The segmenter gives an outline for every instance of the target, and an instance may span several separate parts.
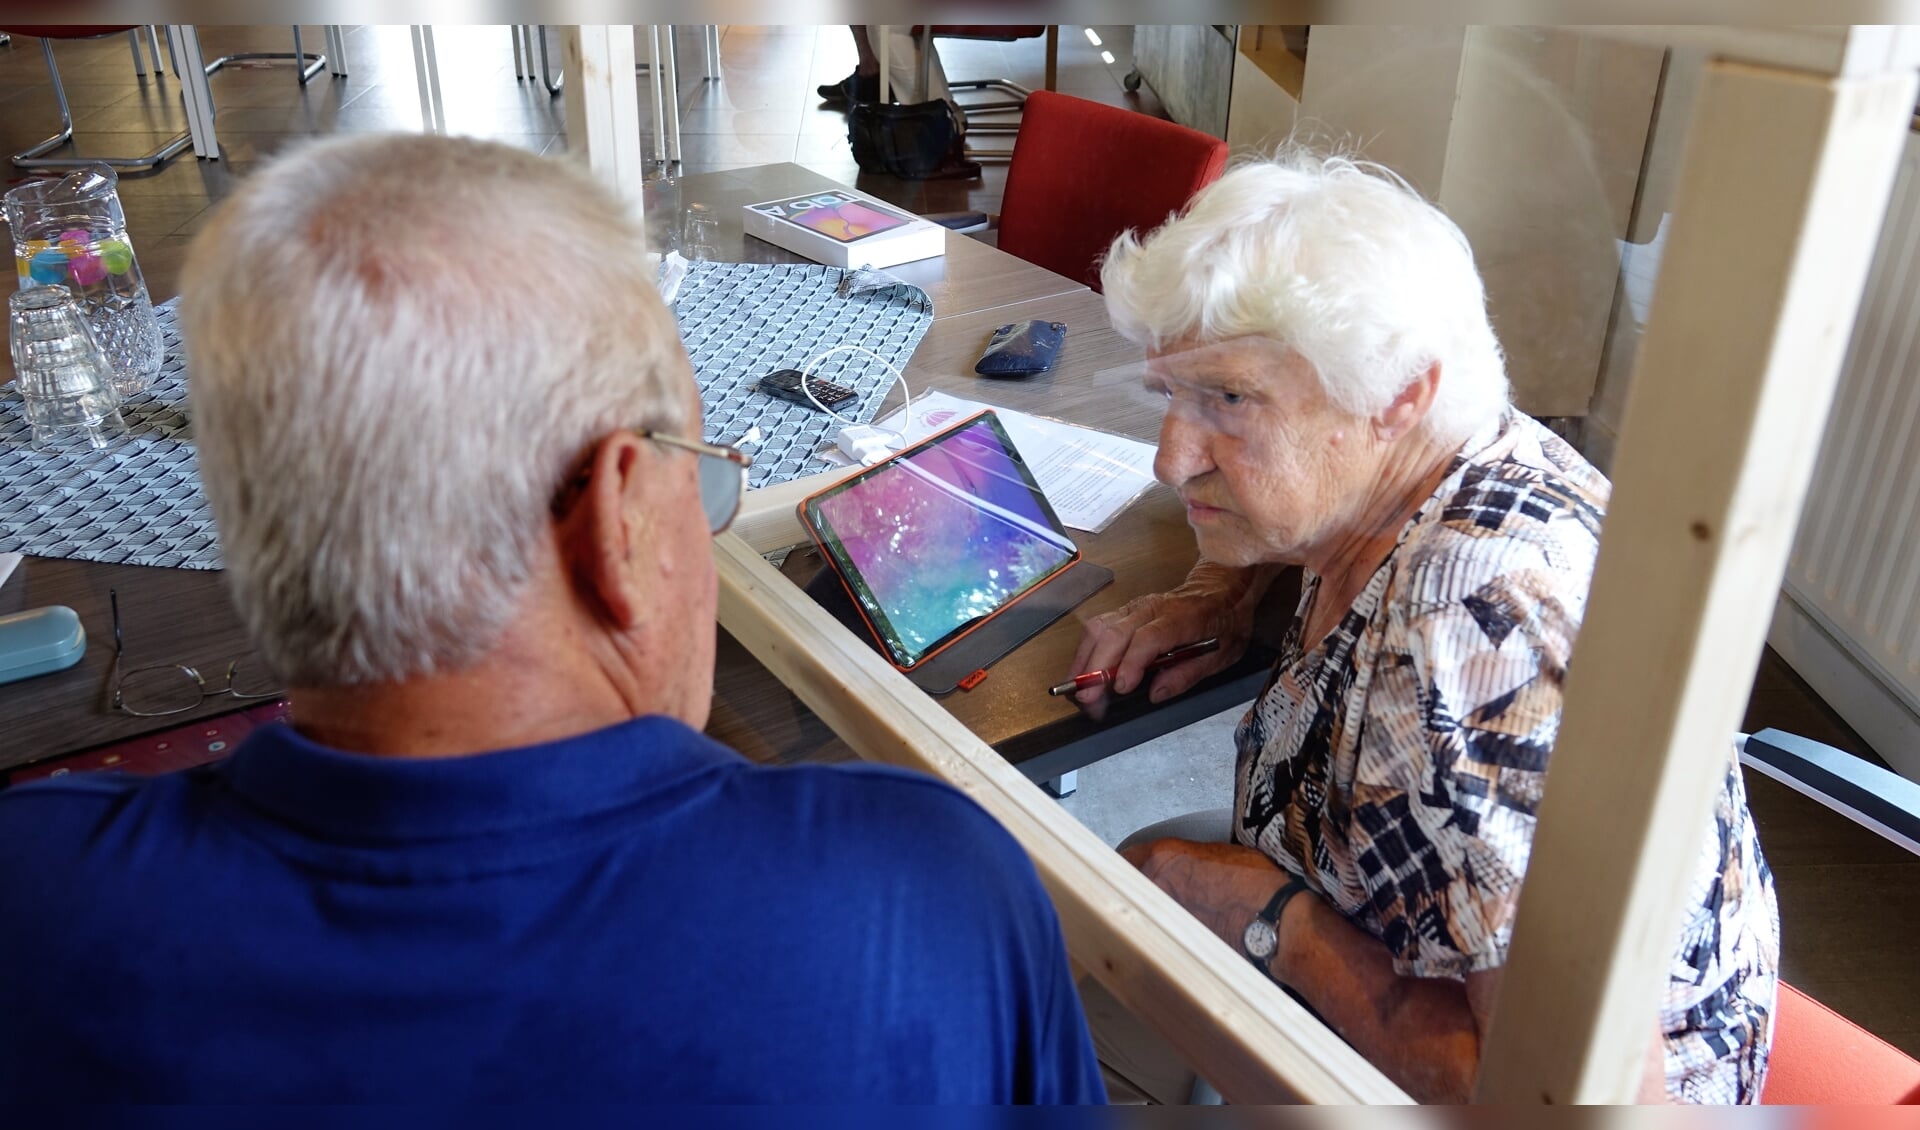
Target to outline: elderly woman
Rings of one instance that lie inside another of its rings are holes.
[[[1509,405],[1508,383],[1471,252],[1460,230],[1399,180],[1378,167],[1296,151],[1232,170],[1159,231],[1116,241],[1101,275],[1114,324],[1148,351],[1148,386],[1166,399],[1156,472],[1183,500],[1202,558],[1180,589],[1139,599],[1088,624],[1074,670],[1116,667],[1115,694],[1137,690],[1154,655],[1211,635],[1229,646],[1153,675],[1149,695],[1164,700],[1234,661],[1246,646],[1251,612],[1279,566],[1304,566],[1302,598],[1267,687],[1238,726],[1234,807],[1151,828],[1122,847],[1130,860],[1419,1099],[1469,1097],[1509,942],[1560,711],[1566,668],[1585,606],[1609,485],[1573,448]],[[1770,1041],[1778,946],[1775,899],[1730,750],[1724,790],[1691,867],[1694,896],[1649,1044],[1646,1098],[1741,1103],[1757,1099]],[[1182,1100],[1191,1077],[1124,1033],[1090,993],[1097,1040],[1112,1073],[1159,1100]]]

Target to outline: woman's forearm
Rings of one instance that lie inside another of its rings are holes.
[[[1482,1014],[1490,1015],[1497,972],[1470,974],[1467,982],[1401,977],[1385,945],[1349,922],[1317,894],[1300,893],[1285,904],[1278,922],[1278,945],[1267,966],[1268,974],[1302,995],[1327,1022],[1381,1070],[1421,1101],[1464,1101],[1469,1098],[1477,1069]],[[1263,853],[1240,845],[1166,839],[1132,845],[1122,854],[1239,953],[1249,926],[1289,878]]]
[[[1391,956],[1383,944],[1355,926],[1323,900],[1308,893],[1289,902],[1282,917],[1281,944],[1270,962],[1269,973],[1305,998],[1338,1033],[1416,1099],[1425,1102],[1464,1102],[1470,1098],[1479,1059],[1480,1033],[1464,984],[1452,980],[1403,977],[1395,972]]]

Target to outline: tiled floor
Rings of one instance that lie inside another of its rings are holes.
[[[838,26],[730,26],[722,29],[722,78],[703,80],[698,29],[687,28],[679,38],[682,157],[686,174],[792,160],[915,211],[998,210],[1006,164],[988,163],[977,180],[914,182],[861,173],[851,157],[843,112],[822,105],[814,87],[845,77],[856,57],[848,30]],[[210,78],[224,160],[200,161],[185,153],[153,173],[124,176],[122,194],[143,269],[156,295],[172,294],[183,249],[215,203],[264,158],[307,137],[336,132],[418,130],[422,124],[409,32],[403,25],[347,28],[348,76],[320,75],[303,88],[287,64],[233,64]],[[564,150],[565,94],[551,97],[538,81],[515,79],[510,33],[504,26],[439,26],[435,30],[443,99],[450,132],[491,138],[539,152]],[[136,77],[124,36],[56,43],[81,153],[142,154],[186,126],[175,80]],[[0,49],[0,151],[12,153],[51,133],[58,119],[37,40],[18,38]],[[1098,29],[1117,62],[1106,65],[1079,27],[1062,28],[1058,90],[1159,114],[1152,91],[1127,94],[1119,81],[1130,64],[1131,28]],[[939,47],[949,78],[1007,77],[1038,90],[1045,58],[1041,39],[1009,43],[944,40]],[[208,59],[231,51],[290,51],[291,32],[285,27],[202,27],[202,47]],[[650,84],[639,76],[643,122],[652,121]],[[307,51],[324,42],[320,27],[305,28]],[[17,180],[21,171],[7,167],[0,178]],[[981,138],[995,148],[1006,138]]]
[[[1920,1053],[1920,966],[1910,954],[1920,930],[1920,862],[1770,780],[1749,776],[1753,809],[1780,884],[1788,979],[1911,1052]],[[347,30],[350,76],[299,86],[287,66],[232,66],[211,78],[225,160],[176,159],[156,173],[123,178],[122,197],[141,261],[156,295],[173,295],[184,248],[217,203],[262,160],[305,137],[339,131],[414,130],[421,124],[407,29],[361,26]],[[859,173],[848,151],[843,114],[821,106],[813,87],[840,79],[852,68],[854,49],[844,27],[724,28],[721,82],[701,80],[698,36],[682,36],[682,147],[688,173],[791,159],[917,211],[998,210],[1006,166],[988,165],[979,181],[907,182]],[[1231,723],[1216,719],[1082,772],[1082,793],[1067,805],[1111,841],[1154,818],[1227,801]],[[564,103],[533,81],[516,81],[506,28],[442,26],[436,30],[449,128],[544,152],[564,147]],[[174,79],[136,78],[124,37],[57,46],[84,152],[142,153],[185,125]],[[13,152],[50,133],[56,118],[36,40],[18,39],[0,50],[0,151]],[[1779,726],[1859,753],[1871,752],[1771,653],[1759,671],[1746,727]],[[1106,65],[1079,27],[1062,28],[1059,90],[1159,114],[1151,91],[1128,95],[1119,82],[1130,63],[1130,28],[1098,28],[1117,63]],[[1006,76],[1038,89],[1044,57],[1038,39],[1011,44],[946,42],[941,53],[951,78]],[[207,55],[244,50],[288,50],[291,35],[282,27],[202,28]],[[312,27],[305,41],[312,51],[323,37]]]

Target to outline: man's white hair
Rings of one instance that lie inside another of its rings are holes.
[[[328,139],[294,151],[248,179],[195,241],[186,266],[182,315],[200,471],[215,516],[232,598],[264,657],[290,686],[346,686],[459,669],[494,647],[521,599],[564,477],[594,441],[622,427],[685,428],[691,400],[687,362],[625,204],[579,168],[495,143],[415,134]]]
[[[1125,232],[1111,246],[1100,275],[1110,315],[1119,332],[1152,351],[1255,335],[1277,340],[1312,364],[1333,403],[1356,416],[1369,416],[1381,410],[1436,361],[1442,376],[1426,425],[1436,437],[1462,442],[1506,407],[1510,395],[1501,351],[1487,316],[1484,289],[1465,236],[1453,222],[1394,174],[1380,166],[1288,145],[1273,156],[1239,164],[1195,197],[1187,211],[1141,239]]]

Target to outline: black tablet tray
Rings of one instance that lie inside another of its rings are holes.
[[[987,668],[1063,616],[1114,579],[1111,569],[1082,560],[942,651],[905,672],[911,681],[934,696],[949,694],[968,676]],[[883,656],[887,654],[859,612],[838,573],[830,565],[823,568],[804,587],[809,596]]]

